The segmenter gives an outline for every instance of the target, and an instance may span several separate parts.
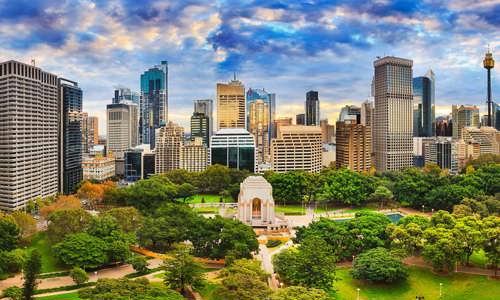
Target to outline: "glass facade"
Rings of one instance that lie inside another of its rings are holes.
[[[227,148],[211,148],[211,161],[212,165],[217,164],[223,165],[232,168],[242,170],[247,170],[253,173],[254,172],[255,158],[255,149],[251,147],[237,148],[239,147],[231,147]]]
[[[435,79],[433,71],[429,71],[425,76],[413,78],[413,137],[431,137],[436,135],[435,129],[436,125],[435,120]]]
[[[62,109],[62,124],[60,137],[61,141],[62,183],[60,190],[63,194],[70,194],[75,192],[76,187],[83,178],[82,159],[82,91],[75,82],[63,79],[59,79],[59,85]]]
[[[168,105],[168,66],[167,61],[162,61],[160,65],[155,66],[142,74],[140,79],[141,87],[141,93],[140,106],[141,110],[140,119],[140,131],[141,143],[151,145],[151,149],[154,149],[155,143],[155,130],[167,123]]]
[[[191,117],[191,138],[194,140],[195,137],[199,137],[202,138],[203,142],[204,145],[209,146],[210,131],[209,126],[210,128],[210,121],[208,116],[207,116],[203,113],[199,113],[195,112]]]
[[[127,151],[129,152],[125,152],[124,159],[124,176],[126,181],[128,181],[133,182],[141,179],[142,175],[142,152],[140,151]]]
[[[305,118],[305,125],[310,126],[319,126],[320,124],[320,114],[319,99],[319,95],[317,91],[310,91],[306,93]]]

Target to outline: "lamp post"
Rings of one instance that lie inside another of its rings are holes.
[[[439,296],[441,300],[442,298],[442,289],[443,283],[439,283],[440,288],[439,292]]]
[[[360,300],[360,288],[357,288],[357,300]]]
[[[422,211],[424,214],[424,211],[425,205],[422,205]]]

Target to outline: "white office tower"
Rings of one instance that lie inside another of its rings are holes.
[[[125,101],[117,104],[111,104],[107,105],[107,152],[113,155],[116,159],[121,160],[123,159],[125,151],[138,145],[138,123],[139,119],[138,114],[138,105],[134,103]]]
[[[58,191],[58,84],[56,75],[46,72],[37,67],[14,61],[0,62],[0,209],[10,211],[22,208],[30,200],[55,195]]]
[[[412,81],[412,61],[407,59],[392,57],[385,57],[374,61],[375,72],[374,83],[374,96],[375,112],[373,120],[374,124],[374,140],[375,164],[377,171],[382,171],[399,170],[413,166],[413,119],[413,109],[412,104],[413,100]]]

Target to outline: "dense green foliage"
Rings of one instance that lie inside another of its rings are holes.
[[[336,262],[336,257],[332,255],[332,249],[324,240],[318,237],[308,237],[296,248],[287,249],[278,254],[273,257],[273,263],[275,271],[278,274],[281,281],[288,285],[296,285],[327,290],[331,289],[336,278],[335,274]]]
[[[148,264],[147,260],[144,256],[136,255],[129,259],[128,263],[131,264],[134,270],[139,273],[146,273],[148,270]]]
[[[267,284],[267,280],[269,275],[263,272],[258,261],[244,259],[234,261],[229,267],[222,270],[219,276],[222,285],[215,291],[216,299],[235,300],[244,300],[267,299],[271,293],[271,291]]]
[[[386,227],[391,223],[389,218],[382,214],[367,212],[357,212],[355,218],[341,222],[323,218],[318,221],[312,223],[307,227],[302,227],[297,230],[295,241],[301,243],[304,239],[314,236],[323,238],[331,248],[336,256],[342,260],[351,258],[351,257],[371,248],[381,247],[385,245],[387,238]]]
[[[70,272],[70,276],[77,285],[80,285],[88,281],[89,279],[89,278],[86,272],[82,269],[78,267],[74,267]]]
[[[23,289],[20,288],[16,286],[12,286],[7,288],[2,291],[3,293],[2,297],[5,298],[7,298],[11,300],[22,300],[23,296]]]
[[[105,242],[98,238],[90,235],[87,233],[78,233],[70,235],[61,242],[55,245],[53,249],[59,259],[64,263],[71,266],[77,266],[83,268],[96,268],[107,263],[108,262],[108,258],[106,254],[107,246]]]
[[[151,285],[147,279],[127,280],[129,279],[99,279],[95,287],[93,288],[87,288],[79,291],[79,299],[104,300],[180,300],[184,299],[180,294],[172,290],[158,286]]]
[[[85,231],[88,227],[92,218],[92,217],[89,213],[82,209],[65,209],[61,210],[57,210],[49,215],[48,220],[47,234],[49,238],[52,243],[56,243],[60,242],[65,239],[66,236],[77,233]]]
[[[171,255],[164,260],[163,268],[165,272],[164,275],[164,281],[167,287],[184,292],[186,287],[191,286],[199,286],[203,278],[202,265],[196,262],[190,252],[191,249],[183,245],[178,245]]]
[[[386,248],[374,248],[362,253],[354,259],[352,274],[353,278],[366,280],[376,282],[381,282],[390,283],[406,279],[408,275],[406,267],[403,264],[401,260],[391,255],[391,254]]]
[[[300,286],[292,286],[288,287],[279,289],[271,295],[270,300],[326,300],[330,299],[324,290],[312,288],[307,288]]]
[[[14,249],[17,245],[19,241],[21,232],[19,227],[14,220],[10,217],[4,217],[0,216],[0,251],[9,251]]]
[[[23,292],[23,300],[32,300],[37,284],[37,276],[41,270],[41,259],[40,255],[37,250],[32,250],[23,268],[24,277]]]

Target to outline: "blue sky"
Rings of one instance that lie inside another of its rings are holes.
[[[369,98],[374,59],[378,56],[391,55],[414,59],[414,76],[423,75],[431,67],[436,74],[436,100],[438,115],[450,111],[452,103],[481,105],[484,111],[486,78],[481,64],[488,42],[499,62],[500,42],[500,0],[454,0],[399,1],[333,0],[285,1],[243,0],[239,1],[189,0],[180,1],[90,0],[49,1],[39,0],[0,0],[0,60],[15,59],[26,62],[34,58],[39,66],[51,72],[79,82],[84,92],[84,110],[105,120],[105,105],[111,101],[114,85],[124,85],[138,91],[140,73],[163,60],[169,60],[169,118],[185,126],[187,132],[193,99],[214,98],[216,82],[228,81],[235,70],[246,87],[263,88],[277,94],[278,116],[292,116],[302,111],[306,90],[319,90],[322,117],[334,121],[340,108],[347,104],[357,104]],[[500,92],[500,65],[493,72],[493,95],[496,100]]]

